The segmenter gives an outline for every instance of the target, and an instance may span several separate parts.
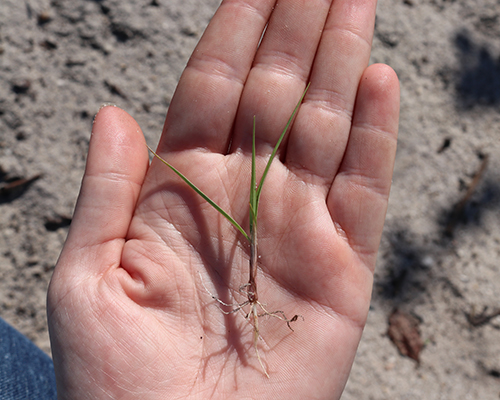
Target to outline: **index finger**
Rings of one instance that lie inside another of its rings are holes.
[[[159,152],[163,152],[167,148],[172,151],[198,147],[222,153],[227,150],[230,136],[241,93],[263,32],[276,0],[224,0],[214,16],[193,53],[180,80],[169,109],[160,141]]]

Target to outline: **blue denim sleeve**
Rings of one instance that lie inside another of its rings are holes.
[[[28,339],[0,318],[0,400],[37,400],[56,399],[56,384],[53,364],[51,359]]]

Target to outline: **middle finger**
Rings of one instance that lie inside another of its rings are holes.
[[[306,85],[331,3],[329,0],[281,0],[277,4],[271,16],[243,92],[237,116],[232,145],[232,152],[239,148],[250,149],[253,116],[256,116],[256,127],[257,147],[264,146],[266,152],[271,152],[275,144]]]

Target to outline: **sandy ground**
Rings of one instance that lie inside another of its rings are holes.
[[[393,187],[379,258],[371,310],[363,338],[343,399],[498,399],[500,395],[500,317],[495,315],[499,311],[500,207],[500,9],[498,0],[380,0],[371,62],[387,62],[399,73],[402,90],[400,137]],[[67,232],[84,166],[92,118],[102,102],[114,102],[131,113],[140,123],[150,144],[157,142],[173,90],[189,55],[218,4],[219,0],[0,0],[0,315],[28,336],[45,351],[50,352],[45,313],[45,294],[50,277]],[[423,345],[419,363],[400,354],[387,334],[389,316],[395,308],[412,315],[418,325]]]

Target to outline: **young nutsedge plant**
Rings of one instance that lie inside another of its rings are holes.
[[[244,230],[239,223],[226,212],[195,185],[184,175],[173,166],[161,157],[147,145],[148,149],[157,158],[166,165],[182,179],[189,186],[232,224],[248,241],[250,245],[249,270],[249,281],[240,288],[246,293],[247,300],[235,306],[230,312],[220,310],[226,314],[234,313],[249,305],[249,310],[246,317],[253,326],[253,338],[254,346],[259,363],[265,375],[269,378],[268,373],[262,361],[258,348],[258,339],[260,338],[258,318],[265,316],[270,316],[278,318],[286,323],[289,329],[293,331],[289,323],[294,322],[303,317],[295,314],[292,318],[288,319],[283,311],[280,310],[269,312],[258,299],[258,293],[256,280],[258,259],[257,244],[257,220],[259,203],[263,185],[272,163],[282,141],[301,105],[310,84],[308,84],[300,99],[291,115],[274,148],[267,163],[259,183],[257,185],[256,172],[256,145],[255,141],[256,131],[256,117],[253,118],[252,145],[252,154],[249,211],[249,234]],[[210,293],[212,298],[222,305],[228,307],[234,307],[225,303]]]

